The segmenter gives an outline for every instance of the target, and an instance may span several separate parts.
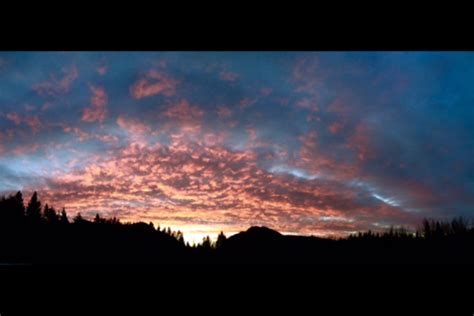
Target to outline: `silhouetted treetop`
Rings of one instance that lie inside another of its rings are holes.
[[[32,196],[30,200],[26,209],[26,216],[29,221],[29,222],[33,223],[37,222],[41,220],[41,203],[38,198],[37,192],[35,191]]]

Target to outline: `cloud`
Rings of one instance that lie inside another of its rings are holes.
[[[239,76],[237,73],[226,70],[222,70],[219,74],[219,78],[224,81],[232,82],[236,81],[239,77]]]
[[[149,133],[151,130],[150,126],[135,119],[127,119],[123,116],[119,116],[116,122],[118,126],[130,133],[136,135],[141,135],[147,133]]]
[[[174,118],[183,121],[198,119],[202,117],[204,113],[199,107],[195,106],[190,106],[187,100],[183,99],[178,103],[172,106],[167,108],[163,113],[163,115],[169,118]]]
[[[107,70],[107,67],[105,65],[101,65],[103,66],[99,66],[97,69],[97,72],[102,76],[106,74]]]
[[[161,129],[162,132],[171,132],[177,128],[179,129],[179,133],[172,133],[170,138],[183,137],[183,134],[189,137],[196,136],[201,131],[204,112],[201,108],[195,105],[190,105],[186,99],[183,99],[178,102],[169,106],[161,113],[161,117],[165,119],[164,125]]]
[[[5,115],[6,118],[11,121],[15,123],[15,125],[19,125],[24,124],[28,126],[32,131],[35,134],[39,132],[43,127],[43,123],[41,121],[38,116],[27,116],[21,117],[18,113],[14,112],[10,112]]]
[[[33,86],[33,89],[41,96],[55,96],[69,92],[70,89],[73,83],[78,77],[78,71],[76,67],[77,66],[73,66],[69,69],[63,69],[63,75],[62,79],[58,79],[52,74],[50,80],[39,83]]]
[[[107,108],[108,98],[104,88],[96,86],[90,85],[91,94],[92,92],[90,103],[91,101],[91,107],[83,109],[83,113],[82,120],[86,122],[103,122],[107,115]]]
[[[333,122],[328,128],[328,130],[332,133],[330,134],[335,134],[339,133],[344,126],[341,122]]]
[[[100,76],[104,76],[107,72],[108,71],[108,67],[105,61],[101,61],[99,65],[96,70],[97,70],[97,72]]]
[[[175,94],[176,87],[178,83],[176,80],[163,72],[155,70],[150,70],[145,76],[145,78],[139,80],[133,84],[130,88],[130,92],[133,98],[138,99],[155,95],[160,94],[167,96],[171,96]]]
[[[244,109],[251,106],[257,102],[257,98],[252,98],[254,99],[249,98],[245,98],[241,100],[239,104],[240,104],[241,109]]]
[[[360,122],[356,127],[352,135],[349,137],[347,146],[355,151],[359,160],[360,161],[364,161],[370,159],[372,159],[376,157],[375,149],[373,145],[372,145],[370,133],[372,128],[366,123]]]
[[[18,113],[14,112],[12,112],[7,114],[6,113],[6,118],[11,121],[15,123],[16,125],[20,125],[22,121],[22,120]]]
[[[73,133],[78,136],[77,137],[80,142],[83,142],[88,140],[91,139],[91,135],[88,133],[76,127],[71,127],[67,126],[62,130],[67,133]]]
[[[61,125],[65,133],[70,133],[76,136],[77,140],[82,143],[92,140],[97,140],[105,144],[116,144],[119,142],[119,138],[115,135],[104,133],[98,133],[97,131],[93,132],[89,132],[79,127],[73,127],[62,124]]]
[[[171,222],[181,227],[195,225],[197,221],[212,223],[228,230],[239,230],[255,224],[271,226],[278,229],[303,233],[322,233],[332,230],[332,234],[343,234],[356,230],[361,226],[374,228],[374,222],[414,220],[400,208],[388,205],[372,197],[370,192],[360,188],[347,186],[343,181],[312,177],[303,177],[304,171],[294,171],[288,166],[289,173],[271,172],[259,167],[259,155],[251,150],[233,151],[223,147],[224,141],[217,141],[212,144],[191,141],[186,138],[172,138],[169,146],[158,143],[143,144],[132,142],[122,147],[103,153],[82,169],[67,173],[58,173],[48,180],[48,189],[42,192],[48,202],[55,205],[63,203],[72,212],[80,211],[91,216],[98,211],[108,214],[114,210],[125,220],[147,219],[157,222]],[[122,118],[119,123],[128,129],[134,124]]]
[[[219,118],[224,119],[228,118],[232,116],[232,110],[229,108],[224,106],[220,106],[219,108],[218,106],[217,114]]]
[[[319,107],[315,98],[304,98],[300,100],[296,103],[297,108],[308,109],[313,112],[317,112],[319,111]]]
[[[303,93],[314,94],[312,95],[318,94],[318,89],[322,82],[321,73],[319,65],[320,63],[318,57],[314,57],[310,58],[302,58],[298,59],[294,66],[292,75],[293,79],[296,84],[296,92]]]
[[[25,145],[20,145],[15,147],[13,150],[13,154],[17,156],[20,156],[34,153],[38,151],[38,150],[41,146],[38,144],[23,144]]]
[[[38,132],[42,129],[43,125],[43,124],[37,116],[29,116],[24,119],[25,124],[30,127],[34,134]]]

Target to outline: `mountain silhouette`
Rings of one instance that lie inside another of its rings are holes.
[[[253,226],[243,232],[241,232],[232,236],[227,239],[226,244],[251,242],[254,243],[259,243],[276,242],[282,238],[284,238],[282,234],[274,230],[264,226]]]

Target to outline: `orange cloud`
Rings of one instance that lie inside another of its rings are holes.
[[[159,94],[163,94],[166,96],[170,96],[174,94],[178,83],[176,80],[162,72],[155,70],[150,70],[145,76],[145,78],[139,80],[131,86],[130,91],[133,98],[138,99],[155,95]]]
[[[104,88],[100,87],[96,87],[91,85],[90,89],[92,93],[91,100],[91,107],[83,109],[83,113],[82,120],[88,122],[93,122],[97,121],[102,122],[105,120],[107,113],[106,105],[107,107],[108,98]]]

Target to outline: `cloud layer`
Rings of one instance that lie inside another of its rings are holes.
[[[214,234],[218,231],[236,232],[252,225],[265,225],[290,233],[325,235],[341,235],[364,229],[379,229],[392,225],[414,226],[424,217],[472,216],[474,201],[474,127],[474,93],[470,84],[474,78],[474,55],[469,53],[201,53],[2,53],[0,60],[9,61],[0,74],[0,85],[5,88],[0,95],[0,191],[5,194],[20,189],[27,191],[37,190],[48,203],[90,216],[97,212],[130,220],[142,220],[175,227],[191,234]]]

